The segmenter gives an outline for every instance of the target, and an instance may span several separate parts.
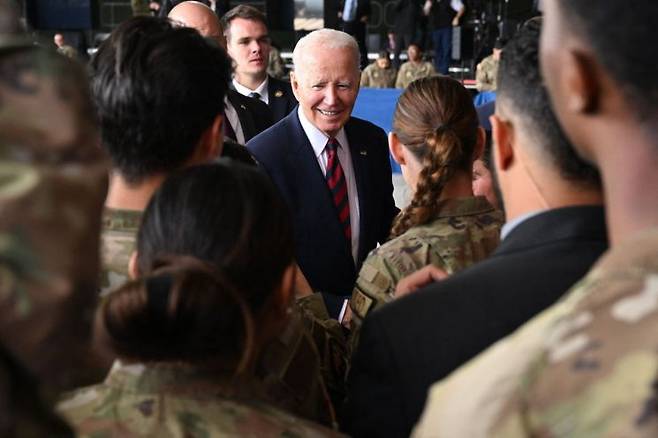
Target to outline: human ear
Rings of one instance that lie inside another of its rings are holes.
[[[508,169],[514,161],[514,150],[513,146],[514,136],[514,130],[510,123],[503,120],[496,115],[491,115],[490,120],[492,127],[492,136],[493,142],[492,147],[494,151],[493,157],[494,165],[501,173]]]
[[[406,160],[403,149],[404,147],[395,133],[391,132],[388,135],[388,139],[389,149],[392,156],[397,163],[401,165],[406,165]]]
[[[477,137],[475,146],[472,157],[472,162],[478,159],[482,159],[482,155],[484,150],[484,146],[486,141],[486,135],[487,135],[485,131],[482,127],[478,127],[477,133]]]
[[[290,71],[290,77],[291,87],[294,95],[298,102],[299,100],[300,102],[299,93],[299,86],[300,88],[299,82],[297,76],[294,71]]]
[[[222,114],[218,114],[209,127],[204,130],[198,143],[196,153],[195,151],[196,162],[203,163],[213,160],[221,155],[223,148],[223,124],[226,123]]]
[[[133,251],[130,258],[128,266],[128,274],[130,279],[133,280],[137,279],[139,276],[137,265],[138,258],[138,254],[137,251]]]
[[[598,110],[601,91],[601,84],[598,72],[599,67],[593,59],[585,53],[573,50],[566,55],[563,65],[562,84],[563,89],[566,90],[566,107],[571,111],[578,113],[588,114]]]
[[[275,304],[280,314],[285,315],[290,307],[295,295],[296,283],[297,268],[295,263],[291,263],[284,271],[282,278],[277,301]]]

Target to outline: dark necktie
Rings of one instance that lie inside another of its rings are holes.
[[[333,200],[343,232],[349,246],[351,247],[351,231],[349,203],[346,179],[337,154],[337,149],[341,145],[334,139],[330,139],[326,145],[327,163],[326,178],[328,186],[332,194]]]
[[[249,92],[249,97],[253,98],[258,99],[260,100],[261,96],[261,94],[257,92],[251,92],[250,94]]]

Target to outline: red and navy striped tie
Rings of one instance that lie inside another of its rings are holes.
[[[332,138],[328,142],[326,146],[327,162],[326,180],[329,188],[332,194],[333,200],[338,216],[339,221],[348,244],[351,248],[351,231],[349,203],[346,179],[337,154],[337,149],[340,145],[337,140]]]

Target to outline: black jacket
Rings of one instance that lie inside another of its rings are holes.
[[[268,128],[273,124],[272,115],[271,111],[268,106],[259,100],[244,96],[232,89],[228,89],[227,94],[227,98],[236,111],[245,137],[245,143],[258,134]]]
[[[582,278],[607,247],[603,207],[584,206],[551,210],[530,218],[513,229],[489,258],[449,278],[374,311],[365,320],[361,330],[359,345],[353,359],[351,373],[348,380],[348,397],[345,430],[355,437],[407,437],[422,412],[429,387],[498,340],[510,334],[525,322],[554,303],[578,280]]]
[[[268,85],[269,105],[272,115],[273,122],[275,123],[287,116],[297,105],[297,101],[292,91],[290,83],[273,77],[269,75]]]

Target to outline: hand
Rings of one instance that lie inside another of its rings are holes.
[[[459,26],[459,17],[455,17],[452,21],[452,26],[455,27]]]
[[[416,291],[417,290],[434,282],[442,280],[448,277],[447,273],[441,269],[433,265],[428,265],[400,280],[397,285],[394,295],[396,299],[400,297]]]
[[[301,298],[307,296],[313,295],[313,290],[300,268],[296,263],[295,265],[296,270],[295,283],[295,292],[296,298]]]
[[[368,16],[362,16],[360,19],[361,22],[366,23],[367,23],[368,19]]]
[[[352,313],[351,308],[349,302],[348,303],[345,312],[341,321],[340,320],[341,325],[347,329],[351,329],[351,325]]]

